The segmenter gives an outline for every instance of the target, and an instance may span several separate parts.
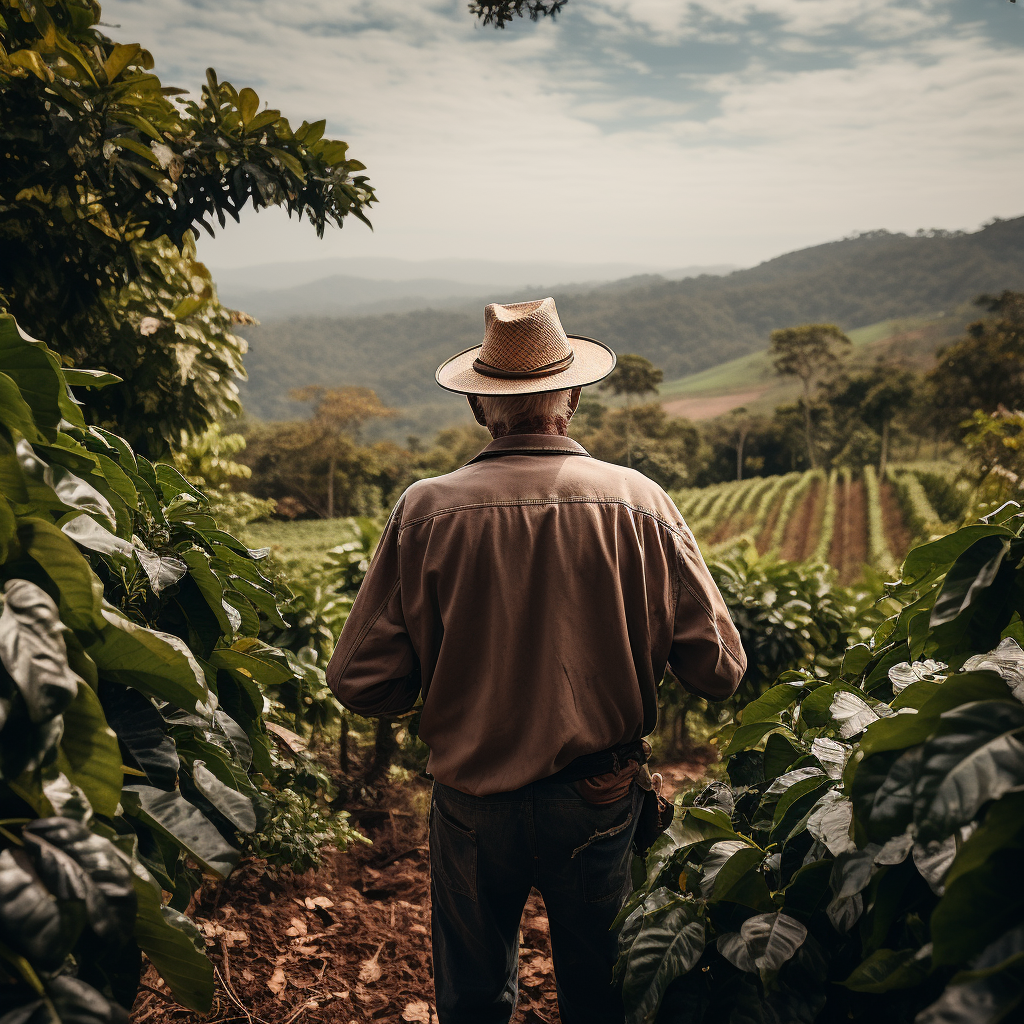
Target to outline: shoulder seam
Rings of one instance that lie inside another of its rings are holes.
[[[571,504],[617,505],[654,520],[672,533],[681,537],[685,536],[681,529],[669,522],[655,510],[614,497],[594,497],[578,496],[576,497],[523,499],[469,503],[441,508],[422,516],[400,523],[400,531],[438,517],[464,511],[492,508]]]

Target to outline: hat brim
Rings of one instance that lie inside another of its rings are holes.
[[[583,336],[567,335],[573,347],[573,361],[566,369],[547,377],[510,379],[490,377],[477,371],[473,365],[483,346],[478,345],[457,354],[440,365],[435,374],[436,381],[442,388],[459,394],[494,395],[535,394],[581,387],[596,383],[608,375],[616,366],[616,355],[606,344]]]

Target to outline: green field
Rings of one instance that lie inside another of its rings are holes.
[[[323,563],[328,550],[353,539],[351,520],[339,518],[330,520],[265,521],[248,524],[242,532],[244,541],[252,548],[270,548],[274,557],[283,562],[293,562],[299,570],[315,568]]]
[[[794,400],[800,392],[800,383],[791,378],[781,378],[774,372],[767,349],[717,365],[701,372],[665,382],[658,390],[659,400],[710,398],[760,390],[762,394],[747,406],[759,412],[767,412],[777,404]],[[931,335],[937,340],[945,336],[952,321],[921,316],[883,321],[847,332],[853,345],[855,365],[862,365],[883,354],[913,359],[924,335]]]

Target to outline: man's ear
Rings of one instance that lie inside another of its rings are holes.
[[[467,398],[476,420],[480,425],[486,428],[488,426],[481,403],[476,395],[467,395]]]
[[[569,400],[569,416],[570,420],[575,413],[578,407],[581,397],[582,389],[581,387],[576,387],[571,390]]]

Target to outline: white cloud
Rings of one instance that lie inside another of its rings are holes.
[[[724,261],[745,263],[863,228],[974,227],[992,216],[1020,214],[1017,183],[1024,141],[1024,116],[1014,90],[1020,79],[1021,35],[1021,10],[1005,5],[1006,36],[995,44],[981,26],[951,21],[959,0],[692,0],[571,0],[560,20],[498,32],[482,28],[467,14],[463,0],[222,0],[212,5],[195,0],[106,0],[104,14],[118,40],[137,39],[153,50],[164,82],[197,86],[208,63],[237,85],[248,84],[294,119],[328,117],[329,132],[348,141],[380,191],[373,235],[356,222],[319,243],[309,228],[270,212],[251,217],[201,249],[210,262],[230,265],[322,255],[463,256],[633,261],[664,266]]]

